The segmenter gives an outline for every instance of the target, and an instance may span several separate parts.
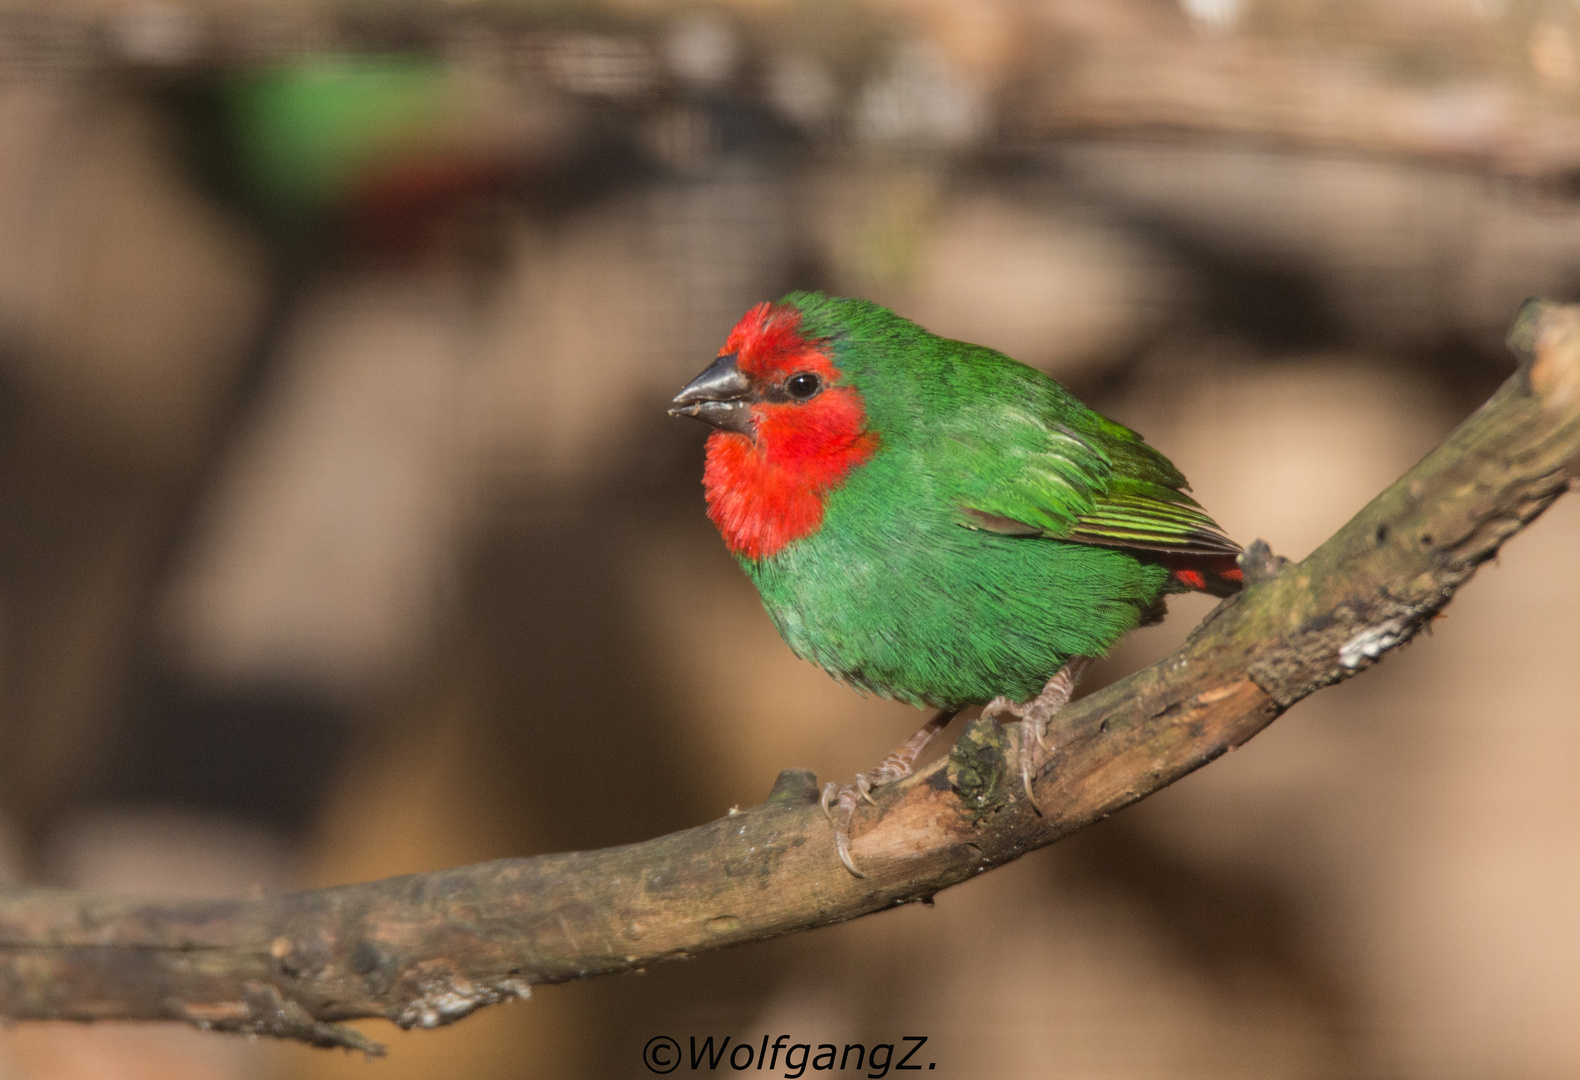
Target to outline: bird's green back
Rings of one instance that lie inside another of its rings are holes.
[[[1091,410],[1049,377],[992,349],[939,337],[869,301],[795,292],[785,299],[803,311],[803,332],[830,340],[839,368],[861,391],[869,422],[892,452],[917,452],[959,509],[961,525],[1017,534],[1033,534],[1153,550],[1204,553],[1239,551],[1185,492],[1185,477],[1136,432]]]

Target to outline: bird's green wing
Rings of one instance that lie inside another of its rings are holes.
[[[1053,400],[1025,406],[994,402],[992,408],[950,434],[959,487],[960,524],[1009,535],[1037,535],[1101,545],[1192,555],[1235,554],[1240,550],[1185,491],[1186,480],[1165,457],[1145,443],[1138,434],[1087,409],[1062,391]]]

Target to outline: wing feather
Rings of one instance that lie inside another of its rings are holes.
[[[965,451],[957,462],[968,474],[959,477],[961,525],[1014,536],[1043,536],[1085,543],[1185,555],[1235,555],[1241,550],[1187,493],[1184,476],[1134,431],[1089,411],[1060,389],[1046,410],[996,403],[991,424],[976,424],[974,430],[989,433],[989,438],[952,434]]]

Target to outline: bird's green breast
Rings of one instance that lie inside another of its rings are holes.
[[[1120,551],[1036,537],[1009,537],[960,526],[949,504],[939,500],[925,462],[914,448],[885,448],[829,496],[822,528],[765,560],[742,559],[780,633],[797,654],[853,685],[914,704],[948,708],[986,702],[1003,693],[1017,700],[1030,699],[1071,656],[1100,656],[1135,625],[1164,589],[1168,571]]]

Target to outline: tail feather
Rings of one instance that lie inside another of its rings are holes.
[[[1175,580],[1188,589],[1220,597],[1227,597],[1241,590],[1243,586],[1243,574],[1234,556],[1171,559],[1165,561]]]

